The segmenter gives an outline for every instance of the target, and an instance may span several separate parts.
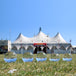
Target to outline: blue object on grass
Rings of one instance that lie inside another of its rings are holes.
[[[43,62],[41,61],[46,61],[48,59],[46,58],[36,58],[36,59],[39,63],[39,61]]]
[[[51,61],[59,61],[61,59],[48,59]]]
[[[11,59],[4,58],[4,61],[10,63],[10,62],[14,62],[18,59],[16,58],[11,58],[13,59],[9,58]]]
[[[63,58],[63,61],[72,61],[72,58]]]
[[[32,62],[34,59],[35,58],[22,58],[23,62]]]

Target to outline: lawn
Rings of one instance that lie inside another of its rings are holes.
[[[34,61],[32,62],[26,62],[24,63],[21,58],[23,57],[21,56],[23,55],[19,54],[17,56],[17,61],[12,63],[7,63],[3,60],[4,56],[5,55],[0,55],[0,76],[76,76],[76,56],[74,53],[72,56],[73,60],[69,62],[62,61],[63,54],[62,56],[62,54],[60,54],[60,61],[57,62],[53,62],[49,61],[50,54],[47,54],[47,60],[43,62],[38,62],[35,60],[36,56],[35,54],[34,57]],[[11,69],[17,69],[17,71],[15,71],[15,72],[11,74],[12,73],[8,73],[9,70],[13,70]]]

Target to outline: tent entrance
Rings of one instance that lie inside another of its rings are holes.
[[[45,43],[35,43],[33,44],[35,48],[35,49],[33,53],[36,54],[37,54],[38,51],[43,51],[45,54],[47,50],[47,44]]]

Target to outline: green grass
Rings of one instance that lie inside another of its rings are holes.
[[[4,58],[10,59],[11,58],[15,58],[16,56],[17,55],[12,52],[7,52],[4,56],[6,57]]]
[[[37,56],[37,58],[45,58],[46,57],[45,53],[38,53]]]
[[[23,58],[32,58],[34,56],[32,55],[28,52],[23,54]]]
[[[63,55],[60,55],[60,61],[56,62],[53,62],[49,61],[50,54],[47,55],[47,61],[42,62],[38,62],[35,60],[36,56],[35,54],[34,57],[34,61],[32,62],[26,62],[24,63],[21,58],[23,57],[21,56],[23,55],[19,54],[17,56],[17,61],[12,63],[7,63],[3,60],[4,56],[5,55],[0,55],[0,76],[76,76],[76,56],[74,53],[72,56],[73,60],[70,62],[66,62],[62,61],[62,59]],[[12,74],[9,74],[8,71],[13,69],[17,69],[17,71]]]

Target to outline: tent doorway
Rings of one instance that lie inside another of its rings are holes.
[[[34,52],[32,53],[37,54],[38,51],[42,51],[40,45],[38,48],[36,45]]]
[[[47,50],[46,43],[34,43],[35,49],[33,53],[36,54],[37,54],[38,51],[43,51],[45,54]],[[40,48],[43,47],[43,49]]]

